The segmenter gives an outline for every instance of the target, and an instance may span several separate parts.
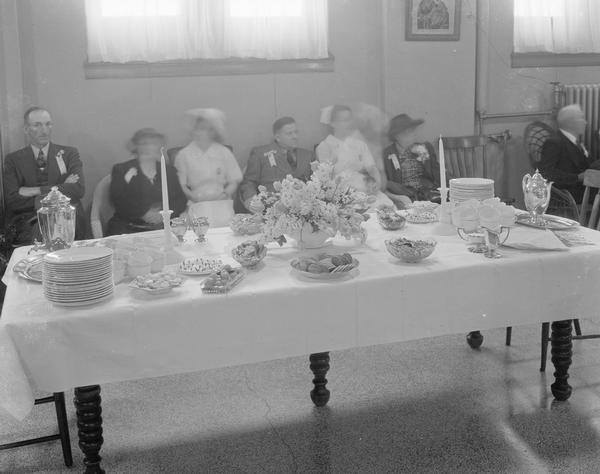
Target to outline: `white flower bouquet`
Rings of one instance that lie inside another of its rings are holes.
[[[286,242],[285,235],[292,235],[300,232],[308,223],[314,232],[327,232],[331,236],[339,233],[347,239],[356,238],[363,243],[366,239],[366,231],[362,225],[369,217],[366,213],[370,205],[371,197],[352,188],[342,176],[336,176],[332,164],[315,162],[312,166],[313,173],[309,181],[304,182],[289,175],[282,181],[274,183],[275,192],[268,192],[265,187],[260,186],[258,195],[253,198],[253,203],[264,209],[263,240],[267,242],[275,240],[281,245]]]

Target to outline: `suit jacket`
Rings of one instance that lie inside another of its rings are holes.
[[[276,143],[273,143],[268,145],[257,147],[252,150],[248,163],[244,178],[239,188],[239,196],[243,204],[250,198],[257,194],[259,185],[263,185],[270,191],[274,191],[273,182],[282,181],[287,175],[291,175],[295,178],[305,181],[309,180],[312,173],[311,164],[315,159],[314,153],[308,150],[300,148],[295,148],[296,164],[296,168],[293,170],[287,160],[287,153],[285,149]],[[269,152],[273,152],[275,166],[270,162]]]
[[[582,149],[571,142],[564,134],[559,131],[556,135],[548,138],[543,144],[539,166],[539,171],[547,180],[552,181],[556,187],[567,190],[571,193],[577,202],[581,202],[583,196],[584,188],[583,184],[578,179],[578,175],[588,169],[592,164],[592,160],[586,156]]]
[[[162,187],[160,177],[160,163],[156,163],[157,177],[153,183],[145,176],[139,167],[138,159],[133,159],[128,161],[114,165],[112,171],[110,194],[111,200],[115,208],[115,218],[128,223],[143,224],[142,217],[148,210],[154,206],[162,207]],[[186,209],[187,199],[181,188],[176,169],[171,165],[166,165],[169,200],[169,204],[173,212],[172,217],[177,217]],[[125,176],[131,169],[135,169],[136,173],[127,183]]]
[[[47,194],[52,186],[57,186],[61,192],[70,198],[73,205],[77,207],[85,192],[84,178],[79,153],[76,148],[50,143],[47,156],[48,184],[40,187],[42,195]],[[27,146],[6,156],[4,168],[4,176],[5,198],[8,211],[13,214],[25,211],[33,211],[35,207],[35,198],[19,196],[19,187],[37,187],[37,165],[32,148]],[[78,183],[63,183],[70,174],[76,174],[80,177]],[[62,150],[62,164],[56,157]]]

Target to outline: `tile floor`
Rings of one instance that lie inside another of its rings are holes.
[[[492,473],[600,473],[600,340],[577,341],[570,382],[575,391],[569,402],[554,403],[549,390],[552,366],[545,375],[538,372],[540,326],[526,326],[513,329],[513,347],[504,347],[504,330],[486,331],[483,349],[474,352],[465,343],[464,334],[332,353],[329,389],[333,392],[328,408],[314,409],[308,395],[311,385],[307,358],[295,358],[205,372],[102,386],[105,443],[102,452],[106,473]],[[82,457],[76,445],[76,423],[71,402],[68,406],[75,465],[65,470],[58,442],[0,452],[0,473],[48,473],[83,472]],[[19,424],[0,414],[0,443],[31,434],[53,431],[53,407],[37,407],[27,420]],[[600,325],[582,320],[584,332],[600,332]]]

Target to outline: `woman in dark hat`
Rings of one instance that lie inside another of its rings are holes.
[[[162,217],[160,213],[162,205],[162,191],[160,167],[161,149],[166,143],[165,136],[151,128],[146,128],[136,131],[128,145],[128,149],[135,158],[113,166],[111,181],[110,196],[116,212],[108,224],[108,235],[114,235],[158,229],[162,227]],[[186,207],[187,199],[180,186],[176,169],[167,163],[166,168],[170,208],[174,211],[171,217],[177,217]]]
[[[404,198],[393,199],[398,204],[404,205],[408,202],[407,197],[410,201],[439,199],[439,172],[435,165],[436,160],[434,149],[430,142],[417,143],[417,129],[424,123],[424,119],[414,119],[406,114],[401,114],[394,117],[390,122],[388,136],[392,144],[383,151],[383,158],[387,181],[387,192]]]

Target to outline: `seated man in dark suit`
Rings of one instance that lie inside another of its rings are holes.
[[[260,209],[252,209],[250,205],[251,200],[258,192],[258,185],[264,185],[268,191],[274,191],[273,183],[282,180],[289,175],[307,182],[312,173],[311,164],[315,159],[314,152],[298,147],[298,130],[295,120],[290,117],[282,117],[273,123],[274,142],[270,144],[254,148],[251,153],[243,180],[239,187],[239,198],[235,204],[236,213],[260,212]]]
[[[556,135],[547,139],[542,147],[541,158],[539,165],[539,172],[548,180],[554,182],[555,187],[569,191],[573,196],[576,202],[580,203],[583,197],[584,190],[583,181],[584,172],[590,168],[600,169],[600,162],[592,160],[580,139],[585,130],[587,124],[584,114],[579,105],[575,104],[561,108],[558,113],[557,118],[559,130]]]
[[[31,107],[24,115],[24,129],[29,145],[6,156],[4,168],[4,176],[5,198],[9,224],[16,226],[17,244],[31,244],[34,236],[40,237],[37,227],[36,210],[42,197],[47,194],[52,186],[58,186],[59,190],[71,199],[71,203],[76,209],[76,239],[85,238],[85,220],[81,200],[85,192],[81,161],[76,148],[51,143],[52,122],[50,113],[41,107]]]

